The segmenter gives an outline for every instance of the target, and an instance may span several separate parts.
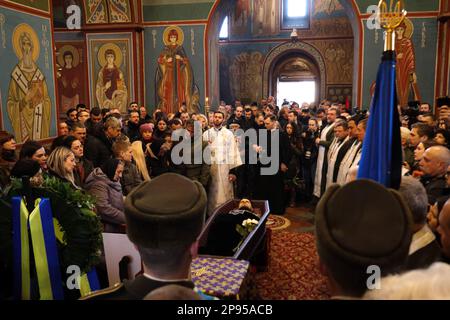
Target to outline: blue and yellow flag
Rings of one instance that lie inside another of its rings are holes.
[[[358,179],[364,178],[373,180],[378,182],[389,188],[399,189],[401,180],[402,154],[400,132],[400,121],[397,106],[396,79],[396,60],[394,51],[385,51],[383,54],[382,62],[379,68],[376,83],[376,87],[370,110],[370,115],[367,126],[365,138],[363,142],[362,154],[359,166]]]

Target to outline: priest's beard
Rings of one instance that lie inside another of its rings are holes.
[[[23,66],[28,69],[34,68],[33,67],[33,62],[32,58],[31,53],[24,53],[22,63],[23,61]]]

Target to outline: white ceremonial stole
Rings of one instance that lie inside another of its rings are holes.
[[[230,170],[242,164],[240,154],[232,132],[223,127],[219,130],[212,128],[203,133],[203,140],[208,142],[211,153],[211,181],[208,192],[208,211],[210,215],[215,208],[216,208],[227,201],[233,199],[234,196],[233,183],[229,181],[229,176]]]
[[[325,155],[326,147],[319,145],[316,171],[314,183],[314,193],[313,191],[314,196],[319,197],[321,196],[321,188],[322,172],[324,161],[325,160],[326,162]],[[320,140],[325,141],[326,141],[326,137],[329,131],[334,129],[334,122],[333,124],[326,126],[322,131],[320,135]]]
[[[341,185],[345,184],[347,175],[350,168],[355,158],[358,151],[359,145],[360,147],[360,141],[356,140],[346,154],[343,159],[340,165],[340,166],[336,183],[340,184]]]
[[[13,80],[16,82],[19,87],[25,94],[25,95],[28,94],[29,87],[28,85],[29,83],[26,77],[23,73],[19,66],[17,65],[13,71],[11,77],[12,75]]]
[[[425,247],[429,244],[433,242],[436,238],[432,231],[431,230],[426,224],[424,227],[413,235],[409,250],[409,255],[413,254],[419,250]]]
[[[343,146],[349,139],[348,135],[345,139],[339,142],[336,137],[336,142],[332,150],[330,147],[330,150],[328,154],[328,164],[327,179],[326,188],[328,188],[333,182],[334,169],[337,158],[337,154],[338,155],[340,150]]]
[[[345,179],[345,183],[349,182],[348,181],[349,176],[349,172],[353,169],[356,169],[359,165],[360,160],[361,160],[362,151],[362,147],[363,146],[359,147],[355,156],[355,157],[352,162],[348,171]]]
[[[43,93],[43,82],[45,78],[41,71],[37,68],[30,81],[26,77],[18,65],[17,64],[14,70],[13,69],[12,77],[21,90],[27,96],[30,89],[30,86],[37,85],[41,87],[41,96]],[[27,131],[27,129],[23,117],[22,120],[21,126],[22,128],[22,134],[26,141],[30,135],[32,140],[40,140],[42,136],[42,127],[43,107],[42,96],[39,104],[33,106],[34,109],[33,114],[33,125],[31,129],[31,133]]]
[[[43,107],[42,96],[40,100],[41,101],[39,104],[34,106],[33,120],[32,139],[35,140],[40,140],[42,136],[42,125],[43,111]],[[40,70],[38,68],[32,78],[31,82],[32,86],[34,84],[40,86],[41,94],[43,93],[43,83],[44,77]]]

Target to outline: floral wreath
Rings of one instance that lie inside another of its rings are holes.
[[[37,188],[32,188],[33,196],[41,198],[48,198],[50,199],[56,235],[60,261],[62,270],[66,270],[68,266],[75,265],[79,267],[82,272],[88,272],[99,263],[100,259],[102,244],[102,225],[99,218],[93,210],[95,203],[94,198],[80,190],[75,190],[70,184],[53,177],[46,177],[42,186]],[[0,253],[6,253],[7,261],[12,262],[12,215],[11,198],[15,196],[19,196],[23,195],[23,188],[20,180],[14,179],[10,190],[7,196],[3,196],[0,200]]]

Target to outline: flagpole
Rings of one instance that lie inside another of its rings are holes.
[[[385,30],[385,37],[384,50],[377,75],[375,90],[370,107],[370,115],[368,119],[364,140],[362,146],[361,159],[359,163],[358,175],[358,179],[370,179],[379,183],[389,188],[398,189],[401,183],[402,153],[400,131],[400,119],[397,107],[398,102],[396,90],[396,65],[395,42],[395,29],[401,25],[407,14],[402,0],[390,0],[388,5],[387,0],[381,0],[379,3],[379,9],[378,16],[381,27]]]
[[[390,0],[390,4],[388,9],[387,0],[380,0],[378,6],[379,9],[378,14],[378,19],[382,28],[385,29],[385,51],[395,51],[395,29],[403,22],[406,17],[407,13],[403,0]]]

